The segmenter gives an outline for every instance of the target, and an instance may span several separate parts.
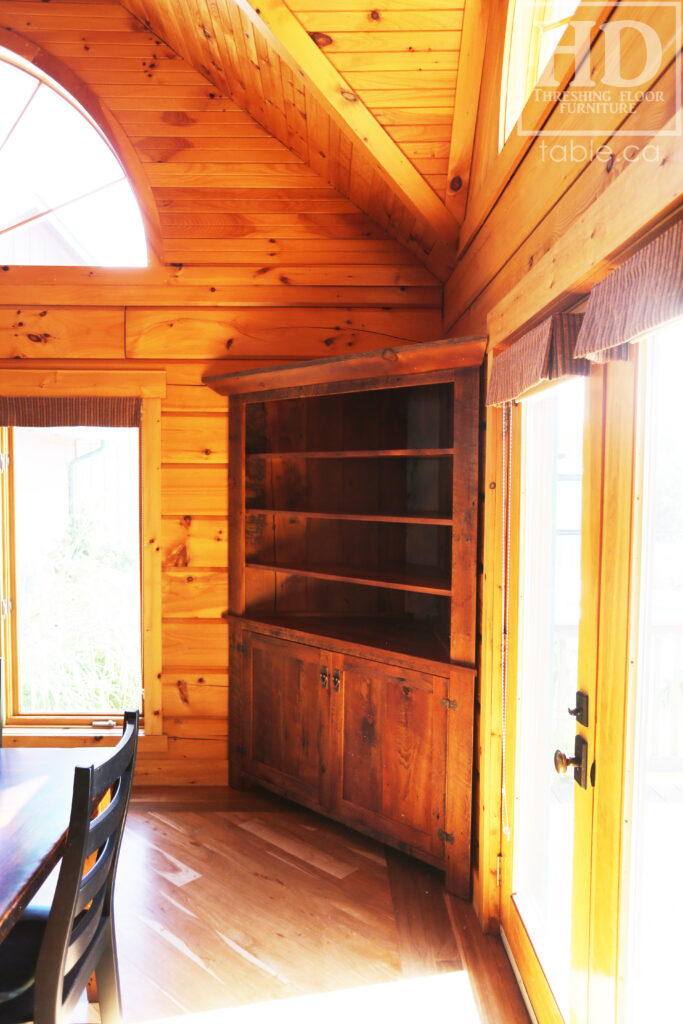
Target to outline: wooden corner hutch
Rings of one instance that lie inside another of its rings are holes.
[[[229,692],[230,783],[235,787],[257,782],[445,869],[449,888],[463,897],[469,896],[477,550],[479,374],[485,341],[465,338],[206,378],[206,383],[230,399],[229,426],[230,687]]]

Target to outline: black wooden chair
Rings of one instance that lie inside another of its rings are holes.
[[[113,915],[113,892],[119,850],[130,797],[136,755],[139,720],[139,712],[126,712],[122,737],[109,759],[98,767],[76,767],[68,835],[50,908],[29,906],[0,947],[0,1024],[18,1024],[29,1020],[39,1024],[67,1024],[94,970],[96,975],[101,1014],[104,1024],[121,1021],[120,996]],[[99,798],[111,788],[111,802],[101,813],[92,817]],[[97,856],[93,866],[84,874],[85,861],[95,852]]]

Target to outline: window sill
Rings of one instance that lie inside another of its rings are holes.
[[[2,747],[66,747],[115,746],[120,738],[120,729],[97,729],[90,727],[68,726],[28,726],[6,725],[2,731]],[[146,735],[141,731],[139,736],[138,749],[140,753],[161,753],[168,751],[168,737],[164,735]]]

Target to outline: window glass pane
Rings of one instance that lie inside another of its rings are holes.
[[[141,621],[139,511],[139,431],[135,428],[78,428],[14,428],[14,508],[16,585],[17,652],[21,713],[110,713],[140,707],[141,681]]]
[[[109,143],[82,107],[32,66],[20,67],[21,60],[0,49],[0,165],[0,263],[120,266],[143,266],[147,264],[146,240],[140,211],[122,165]],[[30,104],[25,103],[39,84]]]
[[[585,382],[581,379],[566,382],[524,403],[523,477],[522,482],[520,592],[520,657],[517,705],[517,755],[514,851],[514,898],[541,964],[562,1011],[567,1012],[569,989],[574,827],[574,780],[571,768],[564,777],[554,772],[553,757],[556,748],[573,755],[575,724],[566,709],[574,706],[578,669],[578,631],[580,614],[582,461]]]
[[[121,166],[99,134],[80,112],[50,88],[42,86],[0,153],[0,173],[2,177],[4,199],[0,225],[4,227],[38,210],[49,209],[124,177]],[[45,164],[49,154],[49,174]]]
[[[679,1018],[681,958],[680,923],[683,918],[683,888],[680,877],[683,842],[683,452],[680,423],[680,382],[683,378],[683,323],[679,322],[640,347],[647,360],[648,393],[645,429],[645,464],[636,691],[637,695],[631,861],[631,886],[627,988],[628,1022],[636,1024],[644,1020],[669,1021]]]
[[[145,238],[132,191],[127,181],[121,181],[85,198],[76,200],[54,212],[31,221],[0,236],[1,258],[9,263],[31,265],[41,264],[98,266],[111,265],[120,266],[145,265]],[[119,229],[121,223],[131,224],[130,232],[124,236]],[[134,265],[133,256],[136,251],[140,257]]]
[[[526,103],[559,42],[566,27],[566,21],[572,17],[580,0],[515,0],[509,7],[509,17],[506,62],[501,94],[499,146],[501,148],[511,133]]]
[[[32,76],[2,61],[0,54],[0,95],[2,99],[0,106],[0,146],[4,143],[25,106],[38,85],[38,81]]]

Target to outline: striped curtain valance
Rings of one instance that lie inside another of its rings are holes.
[[[576,347],[576,356],[602,363],[614,358],[614,352],[630,343],[637,342],[650,331],[683,316],[683,222],[679,222],[637,253],[592,289]]]
[[[141,399],[133,397],[60,397],[0,396],[0,426],[41,427],[76,426],[139,427],[141,420]]]
[[[542,382],[572,375],[587,375],[591,367],[587,361],[574,358],[576,342],[583,317],[582,314],[558,313],[548,318],[499,355],[493,361],[486,402],[488,406],[501,405],[519,398],[526,392]]]

